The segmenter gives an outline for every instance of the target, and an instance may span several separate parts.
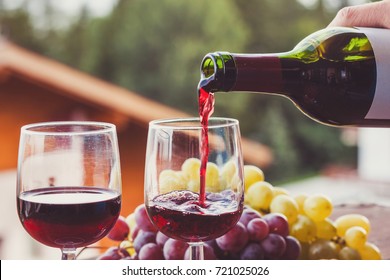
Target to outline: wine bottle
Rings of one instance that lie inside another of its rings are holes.
[[[293,50],[282,53],[258,54],[237,54],[225,52],[216,52],[207,54],[201,64],[201,79],[198,86],[199,92],[230,92],[237,91],[265,93],[283,96],[291,100],[304,114],[321,123],[334,126],[390,127],[390,29],[336,27],[323,29],[310,35],[300,42]]]

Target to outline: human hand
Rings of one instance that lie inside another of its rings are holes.
[[[327,27],[342,26],[346,26],[351,27],[355,26],[362,27],[371,27],[386,28],[390,29],[390,0],[385,0],[376,2],[353,6],[345,7],[340,10],[335,17]]]

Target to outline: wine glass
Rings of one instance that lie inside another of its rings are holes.
[[[203,242],[220,237],[234,227],[241,215],[243,208],[244,187],[243,182],[243,163],[240,139],[239,124],[237,120],[226,118],[210,118],[206,135],[198,118],[181,118],[179,119],[157,120],[150,122],[148,134],[145,167],[145,205],[149,216],[153,224],[163,233],[169,237],[187,242],[190,249],[190,259],[203,259]]]
[[[121,179],[120,164],[116,128],[113,124],[98,122],[67,122],[51,122],[32,124],[21,127],[17,174],[17,205],[20,221],[27,232],[35,239],[44,245],[62,249],[62,259],[76,259],[76,249],[89,245],[103,238],[114,225],[120,213],[121,205]]]

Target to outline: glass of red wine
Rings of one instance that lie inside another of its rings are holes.
[[[32,124],[21,127],[17,174],[17,207],[20,220],[24,228],[34,239],[43,244],[51,247],[60,248],[62,252],[62,259],[76,259],[76,249],[96,242],[104,237],[114,225],[120,213],[121,205],[121,177],[119,151],[115,124],[96,122],[68,122],[51,122]]]
[[[153,224],[163,233],[169,237],[187,242],[190,246],[190,259],[203,259],[203,242],[214,239],[228,232],[238,221],[242,213],[244,188],[243,181],[243,163],[240,139],[239,123],[236,119],[222,118],[210,118],[206,128],[200,123],[199,118],[182,118],[178,119],[158,120],[150,122],[147,143],[145,173],[145,205],[149,216]]]

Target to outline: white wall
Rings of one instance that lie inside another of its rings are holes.
[[[360,128],[358,135],[358,145],[359,149],[358,158],[358,173],[361,178],[369,180],[386,182],[390,182],[390,128]]]
[[[61,254],[59,250],[42,245],[34,240],[26,233],[21,224],[17,215],[16,198],[16,170],[0,171],[0,237],[2,241],[0,249],[0,258],[4,260],[21,259],[61,259]]]

